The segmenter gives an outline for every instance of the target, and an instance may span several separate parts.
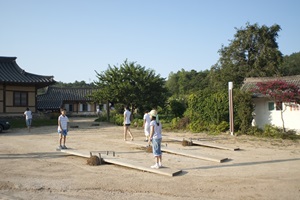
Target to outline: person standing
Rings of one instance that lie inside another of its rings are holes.
[[[59,141],[59,145],[58,149],[67,149],[66,144],[65,146],[66,140],[66,139],[68,132],[68,124],[69,120],[67,116],[66,115],[66,109],[61,109],[61,114],[58,118],[58,127]]]
[[[28,107],[24,113],[25,118],[26,122],[26,125],[29,133],[31,131],[32,117],[32,113],[30,109]]]
[[[150,123],[151,121],[150,116],[148,112],[149,111],[145,111],[145,113],[143,117],[143,126],[145,135],[146,139],[145,137],[145,142],[149,142],[148,141],[150,133]]]
[[[124,109],[124,123],[123,121],[124,129],[124,141],[126,141],[127,134],[128,132],[131,138],[131,141],[133,141],[133,139],[134,139],[132,134],[130,130],[130,126],[131,120],[130,121],[131,113],[129,110],[129,108],[127,105]]]
[[[152,148],[153,154],[155,158],[155,164],[150,168],[154,168],[157,169],[162,167],[162,154],[161,150],[162,134],[162,125],[159,121],[158,115],[156,110],[151,110],[150,113],[151,118],[150,127],[150,135],[148,141],[148,145],[150,145],[152,138]]]

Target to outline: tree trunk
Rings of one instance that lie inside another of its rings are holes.
[[[281,116],[282,124],[283,132],[285,133],[286,132],[285,127],[283,116],[283,112],[286,110],[281,110]]]
[[[110,110],[109,101],[107,101],[107,107],[106,105],[107,109],[107,122],[110,122]]]

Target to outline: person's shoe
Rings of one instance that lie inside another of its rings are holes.
[[[64,145],[63,144],[62,149],[66,149],[68,148]]]
[[[59,150],[63,149],[63,148],[60,144],[57,149]]]
[[[158,164],[159,168],[164,167],[161,165],[163,164],[159,162]]]
[[[156,164],[150,167],[153,169],[159,169],[159,165],[156,163]]]

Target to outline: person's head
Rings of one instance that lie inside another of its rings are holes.
[[[157,111],[153,109],[153,111],[152,109],[149,113],[151,117],[151,120],[155,120],[158,126],[159,124],[159,119]]]
[[[29,108],[27,106],[26,111],[29,111]]]
[[[62,115],[66,115],[66,109],[64,108],[65,109],[61,109],[61,113]]]
[[[129,106],[124,106],[124,110],[129,110]]]

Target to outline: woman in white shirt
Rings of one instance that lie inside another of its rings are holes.
[[[131,141],[133,141],[133,139],[134,139],[132,134],[130,130],[130,126],[131,120],[130,122],[131,112],[129,111],[129,107],[127,107],[129,106],[125,107],[124,112],[124,123],[123,121],[124,129],[124,141],[126,141],[127,133],[128,132],[131,138]]]
[[[162,154],[161,150],[162,134],[162,125],[159,121],[157,111],[155,110],[151,110],[150,113],[151,118],[150,127],[150,134],[148,142],[149,146],[152,138],[152,149],[154,157],[155,157],[156,164],[150,167],[153,168],[157,169],[162,167]]]

